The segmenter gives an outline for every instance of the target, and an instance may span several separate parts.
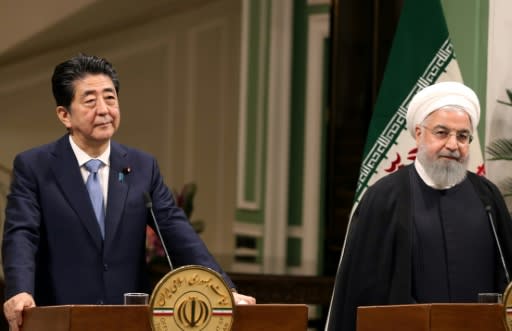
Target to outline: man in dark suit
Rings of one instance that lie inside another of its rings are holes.
[[[145,153],[110,140],[120,125],[120,114],[118,98],[119,82],[116,71],[109,62],[102,58],[80,54],[56,66],[52,79],[52,88],[57,105],[56,114],[69,133],[54,142],[23,152],[15,157],[13,169],[13,181],[7,203],[3,245],[3,263],[6,286],[6,299],[4,313],[12,330],[17,330],[22,321],[22,309],[40,305],[75,304],[121,304],[125,292],[149,292],[145,261],[145,226],[153,224],[144,199],[144,194],[148,192],[165,243],[175,266],[194,264],[206,266],[221,273],[229,286],[234,288],[233,283],[217,264],[193,229],[164,183],[155,158]],[[235,293],[235,302],[255,303],[254,298]],[[90,169],[89,162],[92,158],[99,165],[99,169]]]

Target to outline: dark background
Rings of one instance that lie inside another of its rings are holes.
[[[402,6],[404,0],[333,0],[332,13],[331,71],[330,86],[327,149],[325,228],[324,267],[324,276],[331,276],[335,274],[352,205],[369,124],[388,57]]]

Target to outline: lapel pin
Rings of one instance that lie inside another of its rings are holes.
[[[131,172],[131,168],[129,167],[124,167],[120,173],[119,171],[118,177],[118,181],[122,183],[124,182],[124,178],[126,174],[127,175]]]

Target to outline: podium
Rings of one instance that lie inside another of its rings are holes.
[[[36,307],[24,311],[22,331],[95,331],[99,330],[106,331],[151,331],[149,306],[143,305],[65,305],[59,306]],[[239,305],[235,307],[232,331],[262,331],[275,330],[277,326],[280,331],[305,331],[307,327],[307,306],[300,304],[258,304],[254,305]]]
[[[474,304],[427,304],[405,305],[372,306],[358,307],[357,314],[357,331],[397,331],[401,330],[416,331],[506,331],[505,320],[505,313],[503,305],[494,303],[484,304]]]

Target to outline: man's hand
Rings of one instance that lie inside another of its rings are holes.
[[[235,303],[236,304],[238,305],[243,304],[256,304],[256,300],[254,297],[243,295],[239,293],[235,292],[233,292]]]
[[[29,308],[36,307],[35,302],[32,296],[29,293],[23,292],[9,298],[4,304],[4,314],[9,324],[9,331],[19,331],[19,328],[22,324],[22,313],[24,309]]]

